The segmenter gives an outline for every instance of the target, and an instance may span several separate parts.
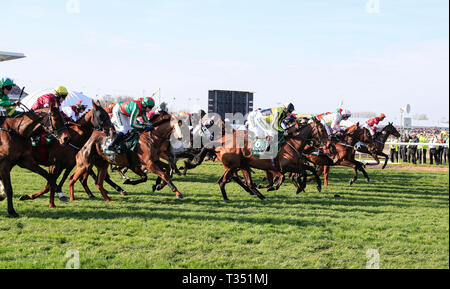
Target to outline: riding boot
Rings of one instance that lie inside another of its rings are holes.
[[[129,166],[127,166],[131,169],[134,169],[136,167],[136,163],[135,163],[132,151],[128,150],[127,151],[127,158]]]
[[[118,146],[123,139],[125,138],[125,134],[121,133],[119,133],[114,135],[114,138],[110,145],[109,144],[108,150],[109,150],[113,151],[118,152],[119,148]]]

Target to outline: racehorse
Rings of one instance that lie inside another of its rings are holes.
[[[382,168],[383,169],[385,169],[387,165],[390,157],[383,152],[385,145],[385,144],[391,135],[393,135],[398,138],[401,136],[400,134],[394,126],[393,123],[389,123],[381,132],[377,132],[374,137],[373,140],[376,147],[376,152],[374,156],[373,156],[377,163],[371,165],[379,165],[380,161],[377,156],[381,156],[385,157],[385,162]],[[361,146],[357,151],[362,153],[371,154],[368,149],[367,146]]]
[[[135,182],[135,184],[147,181],[147,176],[143,169],[144,168],[148,171],[162,178],[169,186],[176,195],[178,199],[182,199],[183,195],[178,190],[172,182],[167,173],[171,167],[160,160],[162,154],[161,147],[168,142],[173,130],[180,132],[179,123],[178,119],[171,115],[167,115],[157,123],[153,123],[154,131],[139,134],[139,143],[135,152],[130,152],[112,157],[104,154],[102,148],[105,141],[106,135],[95,130],[86,144],[76,156],[77,169],[69,178],[70,201],[74,201],[74,185],[77,180],[86,178],[93,166],[97,166],[98,172],[96,181],[96,185],[106,202],[112,201],[103,187],[103,183],[107,174],[109,163],[121,167],[128,167],[141,177],[140,181]]]
[[[225,189],[226,184],[232,180],[239,184],[245,190],[254,194],[262,200],[267,200],[258,190],[251,177],[251,168],[259,169],[280,175],[291,172],[298,173],[300,182],[300,177],[305,177],[305,167],[316,175],[315,168],[305,165],[303,161],[302,152],[309,140],[314,138],[320,140],[321,144],[329,143],[328,136],[324,127],[317,121],[313,121],[300,131],[296,131],[286,136],[286,140],[279,151],[275,159],[262,159],[252,155],[253,141],[243,132],[236,131],[232,134],[225,135],[221,140],[222,146],[214,148],[205,148],[199,158],[194,161],[194,165],[198,165],[208,150],[214,151],[218,159],[222,161],[225,171],[223,175],[218,181],[224,200],[229,200]],[[239,133],[243,133],[243,148],[237,146],[237,138],[239,138]],[[245,183],[241,180],[237,174],[240,169],[244,176]],[[320,190],[321,184],[320,180],[317,176],[318,182],[318,189]],[[305,183],[306,179],[301,183]]]
[[[52,135],[62,144],[67,144],[70,140],[70,136],[63,119],[59,107],[50,105],[50,107],[25,112],[13,117],[7,117],[3,122],[0,129],[0,178],[3,184],[7,199],[9,215],[15,217],[19,216],[14,209],[13,204],[13,192],[11,182],[10,172],[15,165],[25,168],[42,176],[50,183],[51,190],[53,194],[57,189],[56,181],[53,175],[49,174],[37,164],[33,157],[32,152],[31,138],[40,135],[43,131]],[[54,206],[54,201],[51,196],[50,203]]]
[[[327,156],[322,156],[308,155],[308,159],[314,164],[319,165],[318,174],[320,175],[324,172],[324,186],[328,187],[328,180],[330,168],[332,166],[344,166],[354,168],[354,175],[350,182],[351,186],[358,178],[358,171],[361,171],[365,177],[367,183],[369,183],[370,179],[361,162],[355,160],[355,145],[359,142],[366,144],[369,152],[374,157],[376,149],[371,136],[367,128],[361,128],[358,123],[348,128],[345,131],[344,141],[338,141],[335,145],[335,154],[327,148],[324,149],[324,152],[332,155],[333,163],[330,163],[330,158]]]
[[[62,192],[62,187],[71,172],[76,164],[76,155],[81,149],[95,130],[104,132],[108,135],[114,134],[114,128],[107,113],[102,107],[99,101],[96,102],[92,101],[93,109],[85,114],[75,123],[70,122],[68,129],[71,138],[69,144],[63,145],[57,142],[53,143],[47,150],[49,155],[41,156],[41,147],[33,148],[33,154],[34,158],[40,165],[49,166],[49,173],[57,180],[62,172],[66,170],[58,186],[58,192]],[[21,201],[28,200],[33,200],[41,196],[50,190],[50,185],[48,182],[46,187],[38,193],[30,195],[25,195],[20,198]],[[92,195],[87,185],[87,179],[81,182],[88,195]],[[53,208],[54,204],[51,203],[48,205]]]

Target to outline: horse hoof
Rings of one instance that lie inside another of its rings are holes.
[[[262,201],[267,202],[269,202],[269,199],[267,198],[263,198]]]
[[[334,196],[335,199],[341,198],[341,196],[337,194],[335,195]]]
[[[123,196],[128,196],[128,193],[126,191],[122,191],[121,194]]]
[[[370,183],[370,179],[366,179],[366,183]]]
[[[20,217],[19,214],[18,214],[15,212],[9,212],[9,216],[13,218],[19,218]]]
[[[176,197],[179,201],[180,200],[184,199],[184,196],[180,195],[176,195],[178,196]]]
[[[69,202],[69,198],[66,196],[60,196],[59,199],[60,201],[65,203]]]
[[[123,183],[125,185],[130,185],[131,183],[130,179],[126,179]]]
[[[275,188],[271,187],[272,188],[268,188],[267,191],[270,192],[275,191]]]
[[[322,188],[318,186],[317,189],[320,194],[322,192]]]
[[[24,195],[20,197],[19,200],[22,201],[31,200],[30,196],[26,195]]]

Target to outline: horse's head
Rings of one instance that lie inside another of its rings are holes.
[[[90,117],[90,123],[94,129],[101,131],[102,131],[107,135],[112,135],[115,133],[115,129],[113,124],[112,123],[108,113],[105,110],[101,105],[99,101],[96,101],[92,100],[93,109],[90,113],[92,114],[92,117]]]
[[[397,138],[399,138],[401,136],[397,129],[395,127],[391,121],[383,130],[383,132],[385,132],[387,136],[393,135],[394,136]]]
[[[318,119],[314,118],[310,124],[312,128],[312,134],[315,139],[322,145],[320,146],[325,146],[330,149],[332,148],[332,143],[328,136],[328,135],[327,131],[325,127]]]
[[[181,127],[184,123],[175,115],[168,114],[167,112],[161,112],[161,113],[152,118],[151,122],[155,128],[155,132],[158,137],[169,139],[172,134],[176,139],[180,140],[183,138],[181,130]]]
[[[46,115],[42,117],[41,124],[47,132],[56,137],[61,144],[66,144],[70,142],[70,135],[68,130],[65,124],[65,122],[58,105],[54,106],[50,104],[49,108],[40,109],[38,113],[42,112]]]

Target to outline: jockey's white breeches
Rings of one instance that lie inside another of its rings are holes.
[[[332,131],[330,127],[328,126],[327,122],[323,119],[321,120],[320,121],[325,128],[328,134],[328,136],[332,135]]]
[[[112,115],[113,115],[111,121],[114,126],[117,133],[121,133],[126,134],[133,129],[130,124],[130,117],[126,116],[120,111],[120,107],[121,106],[117,105],[113,108]]]
[[[366,123],[365,123],[360,126],[363,128],[367,128],[372,136],[376,135],[375,134],[375,133],[372,127],[370,126]]]
[[[259,138],[265,138],[269,136],[273,138],[277,135],[277,131],[276,131],[271,128],[269,123],[268,123],[264,120],[264,116],[259,112],[261,111],[253,111],[255,112],[251,112],[248,116],[248,130],[252,132]]]

